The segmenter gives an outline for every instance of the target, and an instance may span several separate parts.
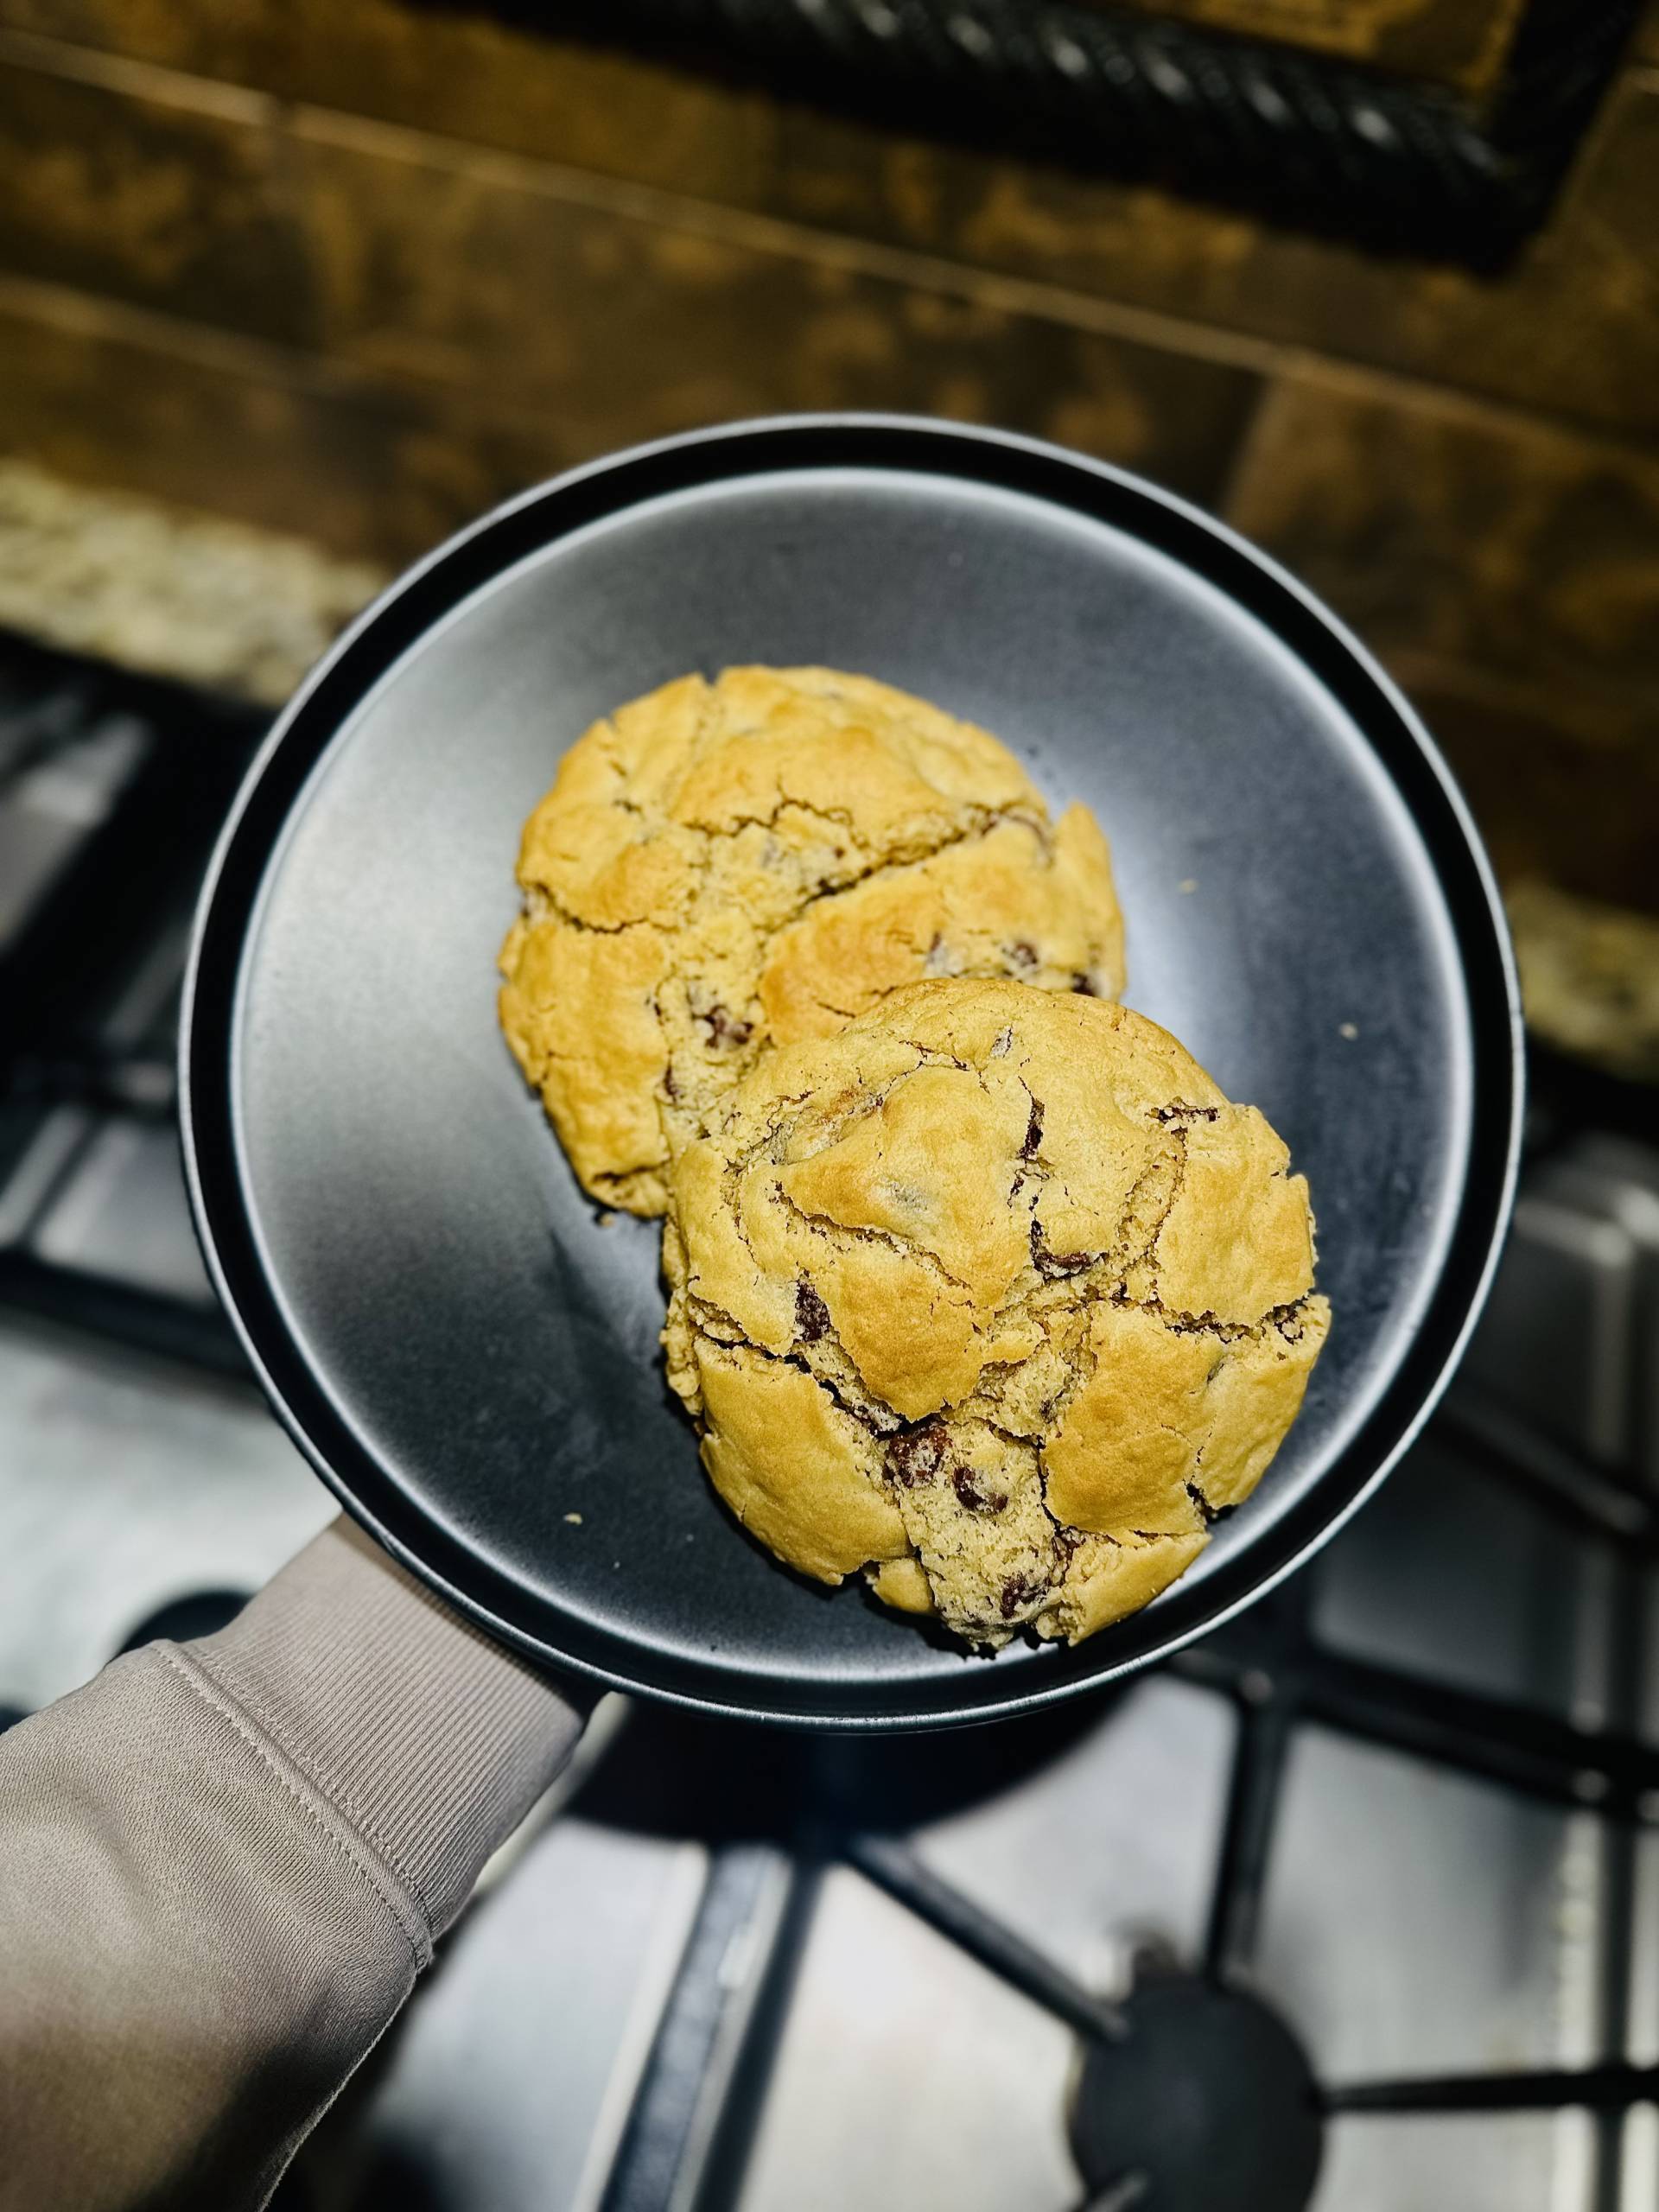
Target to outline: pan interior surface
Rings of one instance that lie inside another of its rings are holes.
[[[441,1585],[533,1649],[649,1692],[775,1716],[857,1725],[965,1718],[1052,1694],[1141,1660],[1230,1608],[1338,1518],[1408,1432],[1476,1294],[1503,1208],[1503,1163],[1475,1172],[1474,1134],[1514,1099],[1486,1071],[1503,1039],[1503,958],[1479,863],[1411,724],[1321,617],[1240,548],[1128,480],[968,434],[918,432],[925,451],[849,431],[782,464],[737,435],[692,446],[669,480],[626,461],[570,516],[556,487],[453,547],[371,620],[291,715],[226,845],[204,928],[187,1065],[199,1211],[224,1288],[287,1419],[346,1501]],[[1262,1106],[1311,1180],[1334,1328],[1300,1418],[1252,1503],[1225,1522],[1186,1580],[1147,1612],[1081,1646],[969,1657],[850,1589],[823,1591],[783,1570],[737,1529],[700,1475],[694,1438],[663,1384],[656,1224],[595,1217],[496,1028],[493,956],[518,904],[512,874],[520,823],[594,717],[677,675],[744,661],[828,664],[871,674],[989,727],[1020,755],[1054,807],[1085,799],[1111,837],[1128,927],[1129,1001],[1174,1031],[1234,1096]]]

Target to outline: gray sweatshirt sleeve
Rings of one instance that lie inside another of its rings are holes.
[[[310,1543],[222,1633],[186,1645],[156,1643],[115,1662],[89,1684],[0,1738],[0,2207],[6,2212],[108,2212],[143,2205],[232,2212],[263,2205],[300,2142],[392,2019],[493,1851],[564,1764],[583,1724],[582,1693],[553,1685],[457,1618],[343,1520]]]

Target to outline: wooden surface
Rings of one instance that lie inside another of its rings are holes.
[[[1243,454],[1226,507],[1230,519],[1300,574],[1382,652],[1415,649],[1548,689],[1591,684],[1598,691],[1644,697],[1659,692],[1659,457],[1544,429],[1462,404],[1402,403],[1338,381],[1283,380],[1269,394]]]
[[[345,116],[400,123],[456,148],[520,153],[542,168],[659,189],[707,208],[781,219],[800,231],[799,251],[861,241],[1047,285],[1127,313],[1143,308],[1197,330],[1208,343],[1262,340],[1319,352],[1659,438],[1659,72],[1629,69],[1592,129],[1555,218],[1503,280],[1372,257],[1144,189],[917,139],[585,48],[516,35],[481,19],[407,10],[391,0],[361,0],[347,10],[321,0],[0,0],[0,54],[40,76],[73,68],[101,77],[116,94],[191,105],[235,85]]]
[[[1130,464],[1221,510],[1308,578],[1402,674],[1444,734],[1505,865],[1659,908],[1659,16],[1648,21],[1549,226],[1502,280],[1367,257],[1156,194],[880,130],[639,60],[378,0],[0,0],[0,446],[73,477],[202,505],[380,563],[399,563],[496,499],[575,460],[653,433],[741,413],[816,406],[911,409],[1013,424]],[[1308,0],[1326,26],[1367,22],[1395,58],[1450,20],[1440,8]]]

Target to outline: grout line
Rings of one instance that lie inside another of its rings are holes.
[[[158,104],[215,116],[230,122],[257,128],[270,127],[280,112],[281,103],[275,95],[226,79],[207,77],[27,31],[0,28],[0,63]]]
[[[474,183],[516,192],[619,220],[695,235],[738,251],[861,275],[900,287],[956,297],[1018,317],[1042,321],[1262,375],[1270,374],[1285,356],[1279,342],[1085,293],[1056,283],[1018,277],[909,247],[894,245],[740,207],[459,141],[435,133],[300,102],[290,110],[291,128],[300,141],[407,165],[441,168]]]
[[[0,270],[0,312],[88,338],[109,338],[178,357],[226,373],[305,388],[329,397],[354,397],[370,394],[384,381],[341,357],[316,353],[283,342],[38,278]]]
[[[143,351],[256,385],[279,389],[321,402],[366,409],[386,418],[429,422],[435,406],[442,420],[524,435],[543,448],[548,443],[549,416],[531,396],[501,401],[480,384],[413,378],[339,354],[327,354],[149,308],[0,270],[0,322],[10,317],[70,336]],[[13,451],[0,415],[0,454]],[[132,495],[168,503],[166,495],[151,492]],[[368,556],[341,553],[338,557],[353,561]],[[3,359],[0,356],[0,390],[4,385]]]

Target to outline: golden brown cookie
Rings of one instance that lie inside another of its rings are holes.
[[[1326,1301],[1313,1294],[1313,1224],[1306,1184],[1260,1112],[1232,1103],[1167,1033],[1118,1005],[998,979],[924,982],[896,992],[834,1036],[775,1049],[718,1104],[705,1134],[679,1141],[671,1171],[664,1265],[673,1293],[664,1336],[670,1380],[700,1423],[707,1471],[744,1525],[793,1567],[830,1583],[862,1570],[880,1598],[911,1612],[932,1611],[972,1643],[995,1646],[1021,1627],[1076,1641],[1147,1602],[1197,1557],[1210,1521],[1249,1496],[1294,1420],[1329,1324]]]
[[[563,757],[554,786],[527,822],[518,870],[526,909],[502,949],[501,1026],[586,1188],[601,1201],[645,1215],[662,1211],[667,1151],[662,1114],[693,1128],[772,1044],[829,1034],[892,989],[928,975],[1017,975],[1045,988],[1115,996],[1122,986],[1122,932],[1105,840],[1086,808],[1070,806],[1056,824],[1013,755],[988,734],[869,678],[822,670],[755,668],[677,680],[593,726]]]

